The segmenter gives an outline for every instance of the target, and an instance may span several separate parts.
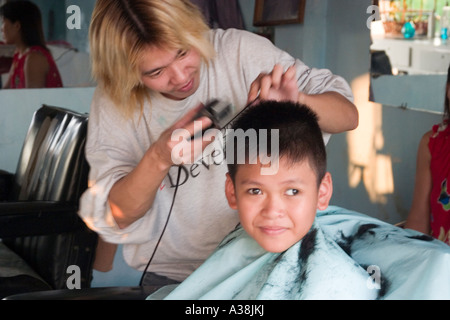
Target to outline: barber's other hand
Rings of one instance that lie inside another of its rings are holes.
[[[276,64],[271,73],[261,73],[254,81],[251,85],[248,97],[248,103],[258,98],[262,100],[290,101],[297,102],[299,93],[296,78],[296,70],[295,66],[289,67],[284,73],[282,65]]]

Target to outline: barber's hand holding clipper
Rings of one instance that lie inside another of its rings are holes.
[[[165,168],[169,168],[173,165],[188,164],[193,163],[201,155],[203,151],[213,140],[209,137],[205,136],[194,139],[193,137],[197,135],[212,125],[212,120],[205,116],[199,117],[195,116],[205,107],[201,104],[190,111],[179,120],[161,134],[160,138],[154,143],[155,152],[159,155],[161,164],[165,164]]]
[[[143,216],[152,205],[158,190],[161,186],[163,180],[173,165],[184,163],[192,163],[194,159],[198,157],[206,146],[210,144],[212,139],[190,139],[197,131],[205,129],[212,125],[212,121],[207,117],[203,117],[193,120],[195,116],[204,106],[200,105],[194,108],[161,134],[158,140],[151,145],[144,155],[142,159],[133,170],[114,185],[109,195],[109,203],[116,222],[120,228],[125,228]],[[189,148],[181,148],[181,150],[191,150],[190,152],[180,153],[176,146],[181,143]],[[174,135],[175,130],[178,134]]]

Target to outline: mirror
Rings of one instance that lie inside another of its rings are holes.
[[[445,7],[448,1],[444,0],[373,0],[373,12],[376,19],[370,24],[372,44],[370,48],[371,56],[371,101],[383,104],[442,113],[443,109],[446,76],[448,67],[450,63],[450,42],[447,38],[450,34],[447,34],[441,38],[441,28],[448,28],[445,17],[446,11]]]
[[[90,20],[96,2],[92,0],[29,0],[37,5],[41,10],[44,33],[47,44],[55,60],[62,78],[64,87],[90,87],[96,85],[91,78],[89,55],[89,41],[88,37]],[[2,80],[6,80],[7,76],[4,71],[8,72],[9,68],[4,65],[12,55],[14,51],[14,47],[4,45],[0,45],[0,64],[0,70],[2,74]],[[0,0],[1,6],[9,0]]]

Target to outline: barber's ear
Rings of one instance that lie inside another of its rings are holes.
[[[237,208],[237,204],[235,190],[233,182],[229,174],[228,173],[226,174],[225,191],[227,200],[230,207],[232,209],[236,210]]]
[[[328,206],[331,199],[332,194],[333,190],[332,180],[331,173],[327,172],[321,182],[319,188],[319,194],[317,208],[320,210],[325,210]]]

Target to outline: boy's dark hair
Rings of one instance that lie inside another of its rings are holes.
[[[241,129],[245,132],[252,128],[256,133],[259,147],[260,143],[260,129],[266,129],[267,133],[267,152],[269,156],[272,149],[271,144],[271,129],[278,129],[279,139],[279,158],[284,157],[289,160],[289,163],[294,164],[307,159],[311,167],[316,172],[318,186],[326,173],[326,150],[321,130],[318,124],[318,117],[309,107],[297,103],[289,102],[263,101],[255,105],[249,107],[233,122],[232,127],[233,130]],[[234,138],[234,155],[233,159],[227,159],[228,165],[228,169],[231,179],[235,182],[235,177],[239,164],[237,160],[237,154],[244,151],[247,156],[250,148],[248,139],[245,139],[245,145],[238,145],[236,138]],[[248,159],[246,155],[246,164]]]

